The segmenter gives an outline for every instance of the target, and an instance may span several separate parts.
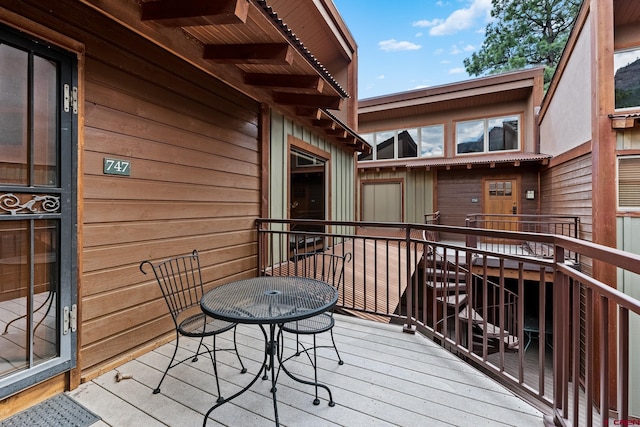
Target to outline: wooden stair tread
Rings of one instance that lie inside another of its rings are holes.
[[[445,302],[447,305],[456,307],[456,305],[460,306],[466,303],[467,301],[467,294],[465,293],[459,293],[456,297],[455,293],[454,295],[440,296],[436,298],[439,302]]]
[[[478,312],[468,306],[466,306],[459,312],[458,317],[463,320],[467,320],[471,319],[474,323],[482,322],[485,320],[479,314]]]

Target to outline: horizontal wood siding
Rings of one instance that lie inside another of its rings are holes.
[[[83,165],[81,176],[84,200],[82,254],[82,317],[80,358],[83,372],[96,369],[106,362],[124,357],[136,349],[153,343],[172,330],[173,326],[163,299],[153,277],[143,275],[138,268],[140,261],[147,259],[157,260],[199,249],[204,279],[210,286],[254,274],[256,263],[255,218],[259,216],[260,176],[258,141],[258,104],[130,34],[126,45],[117,46],[119,39],[116,34],[114,43],[88,34],[84,40],[87,45]],[[103,158],[123,159],[131,162],[131,177],[103,175]],[[112,34],[106,27],[102,33]]]
[[[511,167],[502,169],[457,169],[448,171],[442,170],[438,171],[437,190],[437,208],[440,212],[440,223],[445,225],[460,226],[465,226],[468,214],[477,213],[482,213],[483,205],[483,179],[503,177],[520,177],[521,188],[519,190],[520,198],[519,205],[521,214],[537,214],[538,185],[538,175],[535,168],[520,167],[516,168]],[[525,194],[527,190],[535,190],[536,200],[525,200]],[[441,238],[446,239],[446,234]]]
[[[580,218],[579,238],[592,241],[592,155],[590,153],[567,161],[556,166],[543,170],[541,174],[541,193],[543,197],[541,201],[542,214],[559,215],[574,215]],[[591,261],[582,258],[583,271],[591,273]]]

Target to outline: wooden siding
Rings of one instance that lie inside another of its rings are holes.
[[[353,152],[335,144],[304,127],[276,111],[272,111],[271,118],[271,139],[269,170],[270,183],[269,196],[269,218],[289,218],[288,198],[289,190],[289,178],[288,174],[289,148],[288,138],[291,136],[302,142],[325,152],[329,154],[329,193],[326,200],[329,204],[328,220],[343,221],[355,221],[355,162]]]
[[[541,213],[552,215],[574,215],[580,218],[579,238],[592,241],[592,157],[590,153],[575,158],[542,171],[541,176]],[[590,260],[582,259],[583,271],[591,273]]]
[[[79,246],[82,262],[80,266],[81,312],[79,362],[84,377],[111,362],[128,358],[133,351],[154,344],[172,330],[173,326],[156,283],[138,270],[139,261],[147,258],[158,259],[198,249],[201,253],[205,281],[215,283],[254,273],[256,248],[252,222],[259,214],[259,193],[258,104],[100,16],[72,2],[56,2],[55,8],[65,8],[65,13],[44,13],[35,6],[24,5],[22,14],[84,44],[86,53],[84,74],[79,80],[84,98],[84,117],[80,150],[81,165],[79,198],[83,207],[79,217],[82,236]],[[127,177],[103,175],[103,158],[123,159],[131,162],[131,175]],[[92,22],[93,34],[79,29],[76,22]]]
[[[429,213],[434,211],[434,172],[418,169],[407,170],[403,169],[394,171],[390,169],[386,169],[379,171],[371,170],[361,171],[359,175],[359,181],[373,183],[377,181],[383,182],[396,181],[402,181],[404,190],[404,201],[404,222],[411,223],[424,223],[424,213]],[[365,218],[362,212],[359,219]],[[362,201],[359,201],[359,206],[362,206]],[[360,195],[362,198],[362,193],[360,190]]]
[[[448,171],[442,170],[438,172],[437,193],[438,200],[437,207],[441,214],[440,219],[441,224],[456,226],[466,226],[465,220],[468,214],[477,213],[482,213],[483,199],[483,191],[482,184],[484,178],[520,177],[520,189],[519,214],[537,214],[539,193],[537,172],[535,168],[511,168],[501,169],[477,169],[473,170],[457,169]],[[536,198],[532,200],[525,200],[526,190],[535,190]],[[443,240],[448,237],[442,236]]]

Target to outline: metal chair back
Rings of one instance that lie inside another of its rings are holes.
[[[344,280],[345,263],[349,263],[353,255],[349,252],[342,254],[338,254],[327,252],[314,252],[310,253],[294,253],[294,275],[299,276],[312,278],[324,281],[339,289]]]
[[[140,264],[140,270],[146,274],[144,270],[144,265],[149,265],[152,269],[158,282],[175,324],[178,326],[182,318],[196,309],[200,311],[200,300],[204,293],[199,258],[197,250],[194,250],[191,254],[172,258],[154,264],[149,261],[145,261]]]

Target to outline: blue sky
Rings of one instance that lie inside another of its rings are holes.
[[[484,31],[490,19],[491,0],[361,0],[333,0],[358,45],[359,70],[358,77],[358,98],[362,99],[471,79],[464,69],[463,60],[480,48],[484,39]]]

